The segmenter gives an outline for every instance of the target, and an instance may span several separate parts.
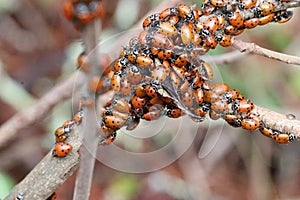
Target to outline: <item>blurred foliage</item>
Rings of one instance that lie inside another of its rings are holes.
[[[6,196],[12,188],[13,187],[15,183],[14,182],[10,177],[10,176],[5,173],[1,171],[0,172],[0,198],[2,198]]]

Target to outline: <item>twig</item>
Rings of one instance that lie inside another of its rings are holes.
[[[263,48],[259,46],[254,43],[250,43],[244,42],[238,39],[234,39],[233,42],[233,47],[234,47],[240,51],[243,52],[259,55],[269,58],[273,59],[290,64],[300,65],[300,57],[294,56],[289,55],[277,52]]]
[[[77,174],[75,186],[73,200],[88,200],[90,195],[90,191],[92,180],[94,168],[95,158],[94,156],[97,150],[98,145],[97,134],[97,118],[95,112],[98,116],[98,110],[96,106],[94,107],[89,106],[84,108],[84,117],[83,130],[82,134],[86,142],[86,146],[81,148],[80,166]],[[89,85],[89,81],[92,80],[92,77],[102,73],[101,69],[99,69],[97,63],[99,62],[98,55],[99,49],[95,48],[98,43],[99,34],[101,30],[100,20],[96,18],[92,23],[88,24],[86,28],[83,33],[83,41],[86,51],[89,56],[90,67],[89,71],[86,75],[85,87],[83,89],[83,93],[85,97],[89,100],[96,102],[96,97],[94,92],[90,90]],[[89,150],[87,150],[87,144]],[[97,105],[96,103],[93,105]]]
[[[294,134],[297,138],[299,141],[300,137],[300,121],[295,119],[289,119],[287,116],[287,115],[280,114],[274,111],[272,111],[268,109],[257,106],[256,105],[254,112],[257,112],[260,116],[262,120],[262,122],[267,126],[265,127],[271,128],[274,130],[285,133],[289,133]]]
[[[2,200],[11,200],[15,198],[19,193],[23,194],[24,199],[47,199],[58,187],[64,183],[67,178],[71,176],[79,164],[79,155],[77,152],[81,144],[80,131],[81,133],[80,127],[75,127],[73,131],[69,135],[67,142],[71,143],[73,147],[73,150],[71,154],[64,158],[58,158],[52,156],[52,149],[28,175],[16,186],[13,189],[8,196]]]
[[[69,98],[74,90],[75,83],[76,81],[76,86],[80,85],[84,81],[82,73],[76,73],[68,79],[62,83],[56,86],[40,99],[37,103],[30,107],[16,114],[0,127],[0,148],[7,144],[9,140],[13,139],[20,130],[40,119],[45,115],[58,103]]]
[[[233,61],[243,57],[247,55],[247,51],[245,54],[243,54],[239,51],[235,50],[237,51],[234,51],[226,53],[219,55],[205,55],[201,56],[201,58],[210,64],[227,64],[233,62]]]

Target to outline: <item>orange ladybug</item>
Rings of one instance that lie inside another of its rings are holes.
[[[68,155],[72,150],[72,145],[66,142],[60,142],[62,143],[57,143],[54,148],[52,154],[55,157],[64,157]]]

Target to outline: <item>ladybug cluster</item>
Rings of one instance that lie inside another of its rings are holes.
[[[67,120],[67,121],[63,123],[63,125],[56,129],[55,132],[56,144],[52,152],[52,155],[55,157],[64,157],[68,155],[72,150],[72,146],[70,143],[66,142],[67,137],[68,139],[68,134],[72,131],[75,125],[79,125],[81,123],[83,114],[83,111],[81,110],[75,114],[73,119],[71,120]]]
[[[99,0],[64,0],[63,5],[63,9],[65,17],[73,23],[74,27],[78,30],[82,30],[85,26],[87,24],[99,17],[103,16],[104,12],[104,8],[103,3]]]
[[[213,70],[211,66],[199,57],[219,45],[226,47],[232,45],[232,37],[241,34],[245,29],[249,29],[272,22],[284,23],[291,19],[293,12],[285,10],[279,10],[288,0],[277,1],[275,4],[267,1],[245,0],[232,1],[224,0],[205,0],[201,8],[181,4],[173,8],[168,8],[159,13],[151,15],[143,21],[143,30],[138,36],[131,39],[128,46],[123,47],[118,58],[105,69],[102,77],[95,77],[90,80],[90,90],[99,95],[109,90],[114,90],[114,96],[104,107],[101,113],[102,119],[100,123],[102,132],[100,144],[108,144],[114,141],[118,130],[124,126],[128,130],[135,129],[141,120],[156,120],[163,116],[171,118],[178,118],[186,114],[195,121],[203,121],[207,115],[214,120],[221,118],[234,127],[241,127],[247,130],[254,130],[259,129],[261,133],[279,143],[289,143],[296,138],[293,134],[278,132],[264,125],[260,117],[254,110],[254,104],[235,89],[230,89],[226,83],[212,83],[213,75]],[[53,155],[61,157],[67,155],[66,151],[71,151],[71,146],[64,141],[76,122],[75,119],[65,122],[62,127],[58,128],[55,133],[57,142]],[[88,8],[91,1],[69,1],[64,4],[64,11],[67,18],[72,20],[76,28],[77,20],[81,25],[86,24],[91,20],[86,21],[79,17],[76,5],[83,4]],[[78,68],[87,73],[86,54],[82,53],[78,58]],[[94,103],[84,103],[83,107]],[[81,122],[82,114],[81,109],[79,118]],[[90,9],[87,16],[92,16]]]

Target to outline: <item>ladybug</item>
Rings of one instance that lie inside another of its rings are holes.
[[[71,0],[65,0],[63,3],[63,9],[64,17],[65,15],[66,19],[71,20],[72,20],[72,19],[74,15],[74,8],[73,4]]]
[[[196,46],[201,44],[202,43],[202,39],[200,35],[196,33],[194,37],[193,45],[194,44]],[[196,52],[198,52],[196,50],[190,53]],[[198,55],[197,53],[196,56]]]
[[[257,1],[258,0],[240,0],[239,7],[239,8],[244,9],[251,9],[252,8],[256,5]]]
[[[219,27],[220,23],[219,22],[219,17],[217,16],[213,16],[209,17],[206,21],[203,26],[204,26],[204,28],[208,30],[208,31],[212,33],[212,32],[216,31]]]
[[[163,61],[163,64],[158,66],[151,72],[151,76],[152,80],[156,80],[160,82],[164,82],[167,77],[170,73],[170,65],[168,61]]]
[[[242,15],[238,12],[231,12],[227,15],[229,23],[234,27],[238,28],[242,26],[243,24],[243,20],[244,22]]]
[[[139,55],[141,56],[137,56],[136,61],[137,66],[142,68],[147,67],[148,67],[152,68],[153,64],[153,60],[149,57],[151,56],[147,56]]]
[[[172,84],[176,87],[174,88],[178,88],[179,87],[181,83],[181,79],[179,77],[175,72],[171,71],[170,73],[170,77]]]
[[[191,107],[193,104],[193,93],[191,89],[188,89],[188,90],[184,92],[180,95],[182,103],[185,107]]]
[[[115,140],[116,136],[116,132],[115,132],[110,135],[101,139],[99,143],[101,145],[107,145],[111,143]]]
[[[245,21],[244,22],[244,27],[248,29],[250,29],[254,28],[258,25],[260,20],[257,18],[252,18],[250,19],[249,19]]]
[[[259,25],[264,25],[272,21],[273,21],[275,15],[273,14],[275,13],[272,13],[263,17],[259,18]]]
[[[93,19],[98,17],[102,17],[104,15],[105,11],[105,9],[103,3],[101,2],[91,1],[93,2],[90,2],[88,6],[90,11],[90,14]]]
[[[156,97],[151,99],[150,98],[149,103],[153,105],[158,104],[159,105],[163,105],[163,101],[162,98],[158,97]]]
[[[160,105],[154,105],[149,108],[149,112],[145,113],[142,117],[142,119],[144,119],[148,121],[155,120],[156,120],[161,116],[161,112],[163,109],[164,108]]]
[[[225,17],[221,14],[220,14],[215,15],[218,17],[219,25],[218,30],[221,29],[223,29],[225,25]]]
[[[166,9],[162,11],[159,15],[159,19],[162,20],[164,20],[171,15],[177,14],[178,11],[177,8],[166,8]]]
[[[258,115],[257,115],[253,113],[251,113],[248,117],[242,120],[241,124],[243,129],[250,130],[257,130],[255,129],[259,128],[260,122],[261,121]]]
[[[124,95],[126,96],[131,94],[131,84],[129,80],[127,79],[129,78],[125,78],[121,79],[121,81],[120,94]]]
[[[190,23],[186,24],[181,27],[181,39],[183,43],[187,45],[188,44],[193,43],[195,34],[194,31],[193,25]]]
[[[74,8],[75,8],[76,17],[77,17],[80,22],[85,24],[89,23],[92,19],[88,6],[84,3],[77,3]]]
[[[115,72],[111,79],[110,85],[114,92],[117,93],[120,91],[121,85],[121,78],[120,73],[116,72]]]
[[[115,72],[120,71],[125,68],[126,68],[127,65],[129,60],[127,58],[121,57],[123,58],[119,58],[115,63],[113,67],[113,69]]]
[[[199,89],[194,90],[194,94],[195,100],[198,104],[199,105],[203,103],[203,98],[204,94],[202,89],[201,88],[197,88]]]
[[[194,111],[193,109],[193,113],[201,118],[204,118],[208,112],[210,110],[205,109],[207,108],[200,107],[198,109],[197,107]]]
[[[147,85],[145,88],[146,92],[148,96],[154,98],[154,97],[158,97],[159,93],[158,95],[158,91],[156,87],[157,86],[151,85]]]
[[[171,58],[173,54],[173,51],[171,50],[160,50],[159,52],[158,50],[157,57],[162,60],[166,60]]]
[[[66,142],[59,142],[61,143],[57,143],[54,148],[52,154],[55,157],[64,157],[68,155],[72,150],[72,145]]]
[[[46,200],[56,200],[57,196],[57,194],[55,192],[51,194]]]
[[[131,120],[128,122],[127,121],[127,125],[126,130],[134,130],[138,125],[140,121],[140,118],[136,116],[133,116]]]
[[[83,52],[78,56],[77,61],[77,69],[79,69],[84,72],[87,73],[89,72],[90,67],[87,56],[85,52]]]
[[[227,1],[221,0],[211,0],[210,2],[213,6],[220,7],[224,6],[226,2]]]
[[[148,44],[150,37],[149,31],[148,30],[144,30],[141,32],[140,33],[138,38],[139,44],[143,45],[144,44]]]
[[[23,193],[18,193],[16,197],[14,197],[14,200],[23,200],[24,198]]]
[[[166,113],[166,115],[170,118],[178,118],[184,115],[184,112],[179,108],[171,108],[173,109],[168,109]]]
[[[126,100],[121,98],[121,99],[116,98],[112,101],[112,105],[115,110],[122,113],[129,113],[130,109],[130,105],[129,104]]]
[[[212,80],[213,78],[213,70],[211,66],[206,62],[202,60],[201,63],[201,74],[203,79],[206,80]]]
[[[217,42],[216,38],[214,34],[209,34],[210,35],[205,38],[205,44],[203,46],[204,48],[213,49],[217,46]]]
[[[108,136],[114,133],[116,131],[113,129],[108,127],[103,123],[102,122],[101,131],[102,132],[104,136]]]
[[[232,40],[231,36],[227,35],[228,34],[225,34],[221,35],[217,35],[216,37],[217,41],[221,46],[226,47],[231,46],[232,44]]]
[[[227,35],[233,35],[237,32],[237,28],[231,25],[229,25],[225,27],[225,30],[224,30]]]
[[[265,136],[270,138],[274,137],[272,136],[276,134],[277,133],[274,133],[272,129],[267,128],[263,126],[262,125],[259,129],[260,132]]]
[[[228,103],[226,101],[218,100],[216,101],[214,101],[211,105],[211,109],[216,112],[218,113],[222,113],[226,111],[227,109],[228,111]]]
[[[200,33],[201,32],[204,30],[204,22],[200,21],[197,21],[195,24],[195,28],[196,32]]]
[[[207,4],[203,4],[201,8],[202,9],[202,13],[207,16],[211,14],[215,9],[216,7],[212,5]]]
[[[134,108],[142,108],[146,105],[147,101],[146,98],[142,97],[135,96],[131,99],[131,103]]]
[[[80,111],[78,112],[74,115],[73,120],[76,124],[80,124],[82,121],[83,115],[83,111]]]
[[[151,37],[151,41],[153,46],[159,48],[168,49],[172,49],[174,48],[174,44],[173,44],[172,40],[171,40],[166,36],[162,34],[158,33],[154,33]]]
[[[69,124],[66,125],[65,122],[64,125],[56,129],[55,134],[56,138],[56,142],[62,142],[66,140],[67,138],[67,134],[71,132],[72,126],[73,126],[75,122],[72,120],[67,121]]]
[[[106,126],[115,130],[116,130],[120,129],[125,123],[127,121],[121,118],[119,118],[115,116],[105,116],[104,118],[104,122]]]
[[[221,114],[216,112],[217,111],[211,110],[209,112],[209,117],[213,120],[219,120],[217,119],[221,118],[222,115]]]
[[[179,4],[178,7],[178,12],[179,16],[185,19],[187,18],[191,18],[193,16],[191,10],[189,6],[183,4]]]
[[[177,36],[178,32],[174,25],[171,24],[167,22],[164,22],[160,24],[159,27],[158,32],[164,35],[169,37],[173,37]]]
[[[277,19],[273,19],[278,23],[285,23],[289,21],[293,16],[293,11],[283,11],[283,13],[282,13],[277,17],[275,18]]]
[[[137,66],[133,65],[132,64],[129,68],[128,73],[128,80],[133,84],[138,84],[143,80],[143,76],[140,70]]]
[[[158,20],[159,20],[159,14],[153,14],[151,15],[144,20],[142,25],[144,29],[145,29],[149,28],[152,24],[154,22]]]
[[[239,100],[244,99],[244,97],[241,93],[234,89],[230,90],[224,93],[223,95],[223,99],[229,102],[229,103],[233,101],[234,100]]]
[[[259,9],[262,16],[265,16],[270,14],[274,12],[275,7],[273,3],[265,1],[260,4],[259,5]]]
[[[240,113],[248,113],[254,108],[254,104],[249,100],[245,99],[240,99],[242,100],[236,100],[234,104],[233,105],[233,110],[234,110]]]
[[[226,114],[224,118],[228,124],[234,127],[241,127],[242,125],[241,123],[242,121],[240,116],[230,114]]]
[[[167,21],[168,22],[173,25],[176,25],[179,21],[180,20],[179,16],[175,15],[171,15]]]
[[[135,94],[137,97],[145,97],[147,94],[145,88],[145,86],[144,85],[140,85],[136,87]]]
[[[136,47],[137,45],[138,47],[139,41],[139,40],[137,36],[136,36],[132,38],[131,38],[129,42],[129,46],[132,48]]]
[[[122,113],[113,109],[112,109],[108,112],[110,112],[110,115],[107,116],[113,116],[119,119],[123,120],[127,120],[128,118],[128,113]]]
[[[290,136],[288,134],[282,133],[278,133],[273,135],[272,134],[272,138],[276,141],[275,142],[282,144],[286,144],[290,143]]]
[[[217,95],[222,94],[229,91],[229,87],[228,84],[224,83],[215,83],[217,84],[212,84],[210,85],[211,89],[213,92],[214,93],[219,94]]]
[[[177,67],[181,67],[185,66],[188,62],[188,54],[186,53],[182,53],[184,54],[179,55],[177,59],[175,60],[175,64]]]
[[[183,67],[179,67],[177,66],[173,63],[171,63],[171,66],[174,71],[180,78],[184,79],[185,78],[184,73],[185,75],[185,68]],[[183,55],[183,59],[186,59],[184,57]]]

